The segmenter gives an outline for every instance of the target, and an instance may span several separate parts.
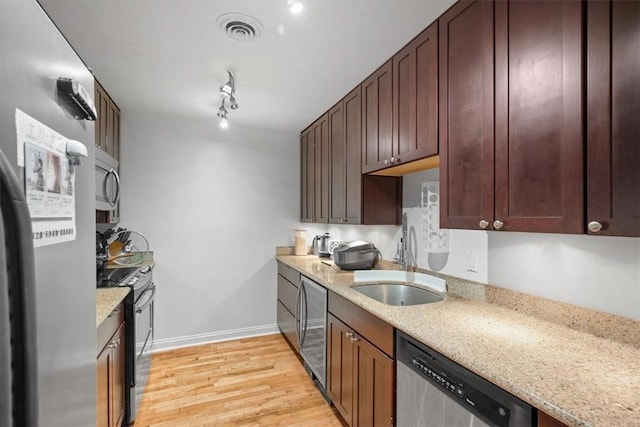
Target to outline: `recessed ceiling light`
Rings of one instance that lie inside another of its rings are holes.
[[[301,1],[297,0],[287,0],[288,5],[290,12],[294,14],[298,14],[302,11],[304,7]]]
[[[241,41],[246,42],[254,40],[260,37],[264,31],[264,27],[262,25],[256,18],[240,13],[226,13],[217,18],[216,22],[221,31],[227,35],[231,39],[235,41]]]

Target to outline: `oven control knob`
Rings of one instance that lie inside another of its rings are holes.
[[[149,266],[145,266],[141,268],[140,271],[143,274],[145,274],[149,272],[150,268]]]

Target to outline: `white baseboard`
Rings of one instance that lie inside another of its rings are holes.
[[[152,353],[160,352],[179,348],[199,345],[245,338],[274,334],[280,332],[276,323],[270,325],[266,325],[222,331],[173,338],[161,339],[155,339],[152,348]]]

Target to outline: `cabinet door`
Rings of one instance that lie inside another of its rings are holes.
[[[392,426],[394,422],[394,374],[395,368],[394,361],[387,356],[365,339],[355,336],[354,339],[356,343],[354,348],[356,361],[355,396],[356,403],[353,415],[353,426]]]
[[[113,354],[112,359],[112,370],[113,374],[112,387],[112,408],[111,412],[112,416],[112,427],[120,427],[124,421],[125,411],[125,361],[126,357],[125,346],[125,324],[122,322],[113,338],[114,346],[112,350]]]
[[[311,141],[310,143],[311,133],[311,127],[301,133],[300,144],[300,151],[301,155],[300,159],[301,165],[301,222],[312,222],[313,218],[313,186],[314,178],[313,149]]]
[[[314,217],[313,215],[314,222],[328,223],[329,215],[329,203],[330,191],[329,184],[330,180],[329,175],[330,171],[329,166],[329,146],[328,123],[328,116],[327,113],[312,125],[314,152],[315,150],[314,159]]]
[[[109,98],[104,89],[96,79],[95,84],[95,95],[96,99],[95,102],[97,110],[97,115],[98,115],[95,128],[95,145],[103,150],[108,152],[107,147],[108,122],[109,106]]]
[[[581,2],[498,1],[495,5],[495,219],[504,223],[503,230],[543,232],[582,233],[584,229],[583,114],[583,7]],[[495,222],[494,229],[502,228]]]
[[[437,33],[438,25],[436,21],[413,40],[393,57],[393,149],[394,165],[438,154],[438,109],[438,58]]]
[[[392,61],[390,60],[362,83],[362,127],[363,139],[362,143],[363,157],[362,172],[366,173],[381,169],[389,165],[390,160],[393,155],[393,140],[392,136],[393,112],[392,106],[393,102],[392,91]]]
[[[459,2],[439,19],[439,61],[440,73],[439,110],[441,210],[440,216],[442,228],[458,228],[477,229],[481,220],[492,221],[494,210],[494,112],[493,19],[493,3],[487,1]]]
[[[329,133],[331,152],[331,198],[330,209],[331,215],[329,221],[333,223],[348,223],[357,224],[361,223],[362,193],[361,154],[362,140],[361,136],[362,128],[361,90],[358,86],[338,104],[331,109],[328,114],[329,120]]]
[[[355,371],[354,370],[354,356],[353,352],[354,346],[351,340],[352,331],[343,323],[328,312],[327,317],[328,326],[327,331],[328,337],[327,360],[327,390],[332,402],[348,425],[353,425],[352,418],[354,398],[354,392],[353,383]]]
[[[329,139],[330,145],[330,170],[331,186],[330,209],[329,223],[342,223],[345,217],[346,189],[346,157],[344,127],[344,108],[342,100],[328,112]]]
[[[98,355],[97,362],[97,414],[96,423],[97,427],[110,427],[110,375],[112,353],[111,348],[107,347]]]
[[[362,119],[362,110],[361,87],[359,86],[346,96],[343,101],[344,108],[345,168],[345,205],[344,222],[354,224],[360,224],[362,220]]]
[[[112,101],[111,105],[113,117],[112,125],[111,130],[111,144],[112,156],[117,160],[119,160],[120,148],[120,110]]]
[[[587,76],[587,174],[588,197],[587,204],[587,221],[598,221],[603,227],[600,232],[587,231],[598,234],[640,237],[640,62],[638,58],[640,47],[640,2],[622,1],[590,1],[588,5]]]

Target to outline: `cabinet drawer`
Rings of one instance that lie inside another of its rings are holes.
[[[296,330],[298,329],[298,323],[293,315],[286,308],[279,300],[277,303],[277,320],[278,326],[280,330],[285,336],[295,350],[299,353],[299,346],[296,334]]]
[[[296,314],[296,306],[298,287],[293,284],[282,276],[278,274],[278,299],[291,313]]]
[[[342,297],[332,292],[329,292],[328,305],[328,311],[341,320],[361,336],[364,337],[389,356],[394,357],[394,328],[390,325],[372,314],[350,302]]]
[[[122,322],[124,322],[124,302],[121,302],[109,315],[98,328],[97,333],[97,354],[99,354],[108,343]]]
[[[278,274],[285,278],[297,287],[300,281],[301,275],[298,271],[291,267],[281,262],[278,262]]]

